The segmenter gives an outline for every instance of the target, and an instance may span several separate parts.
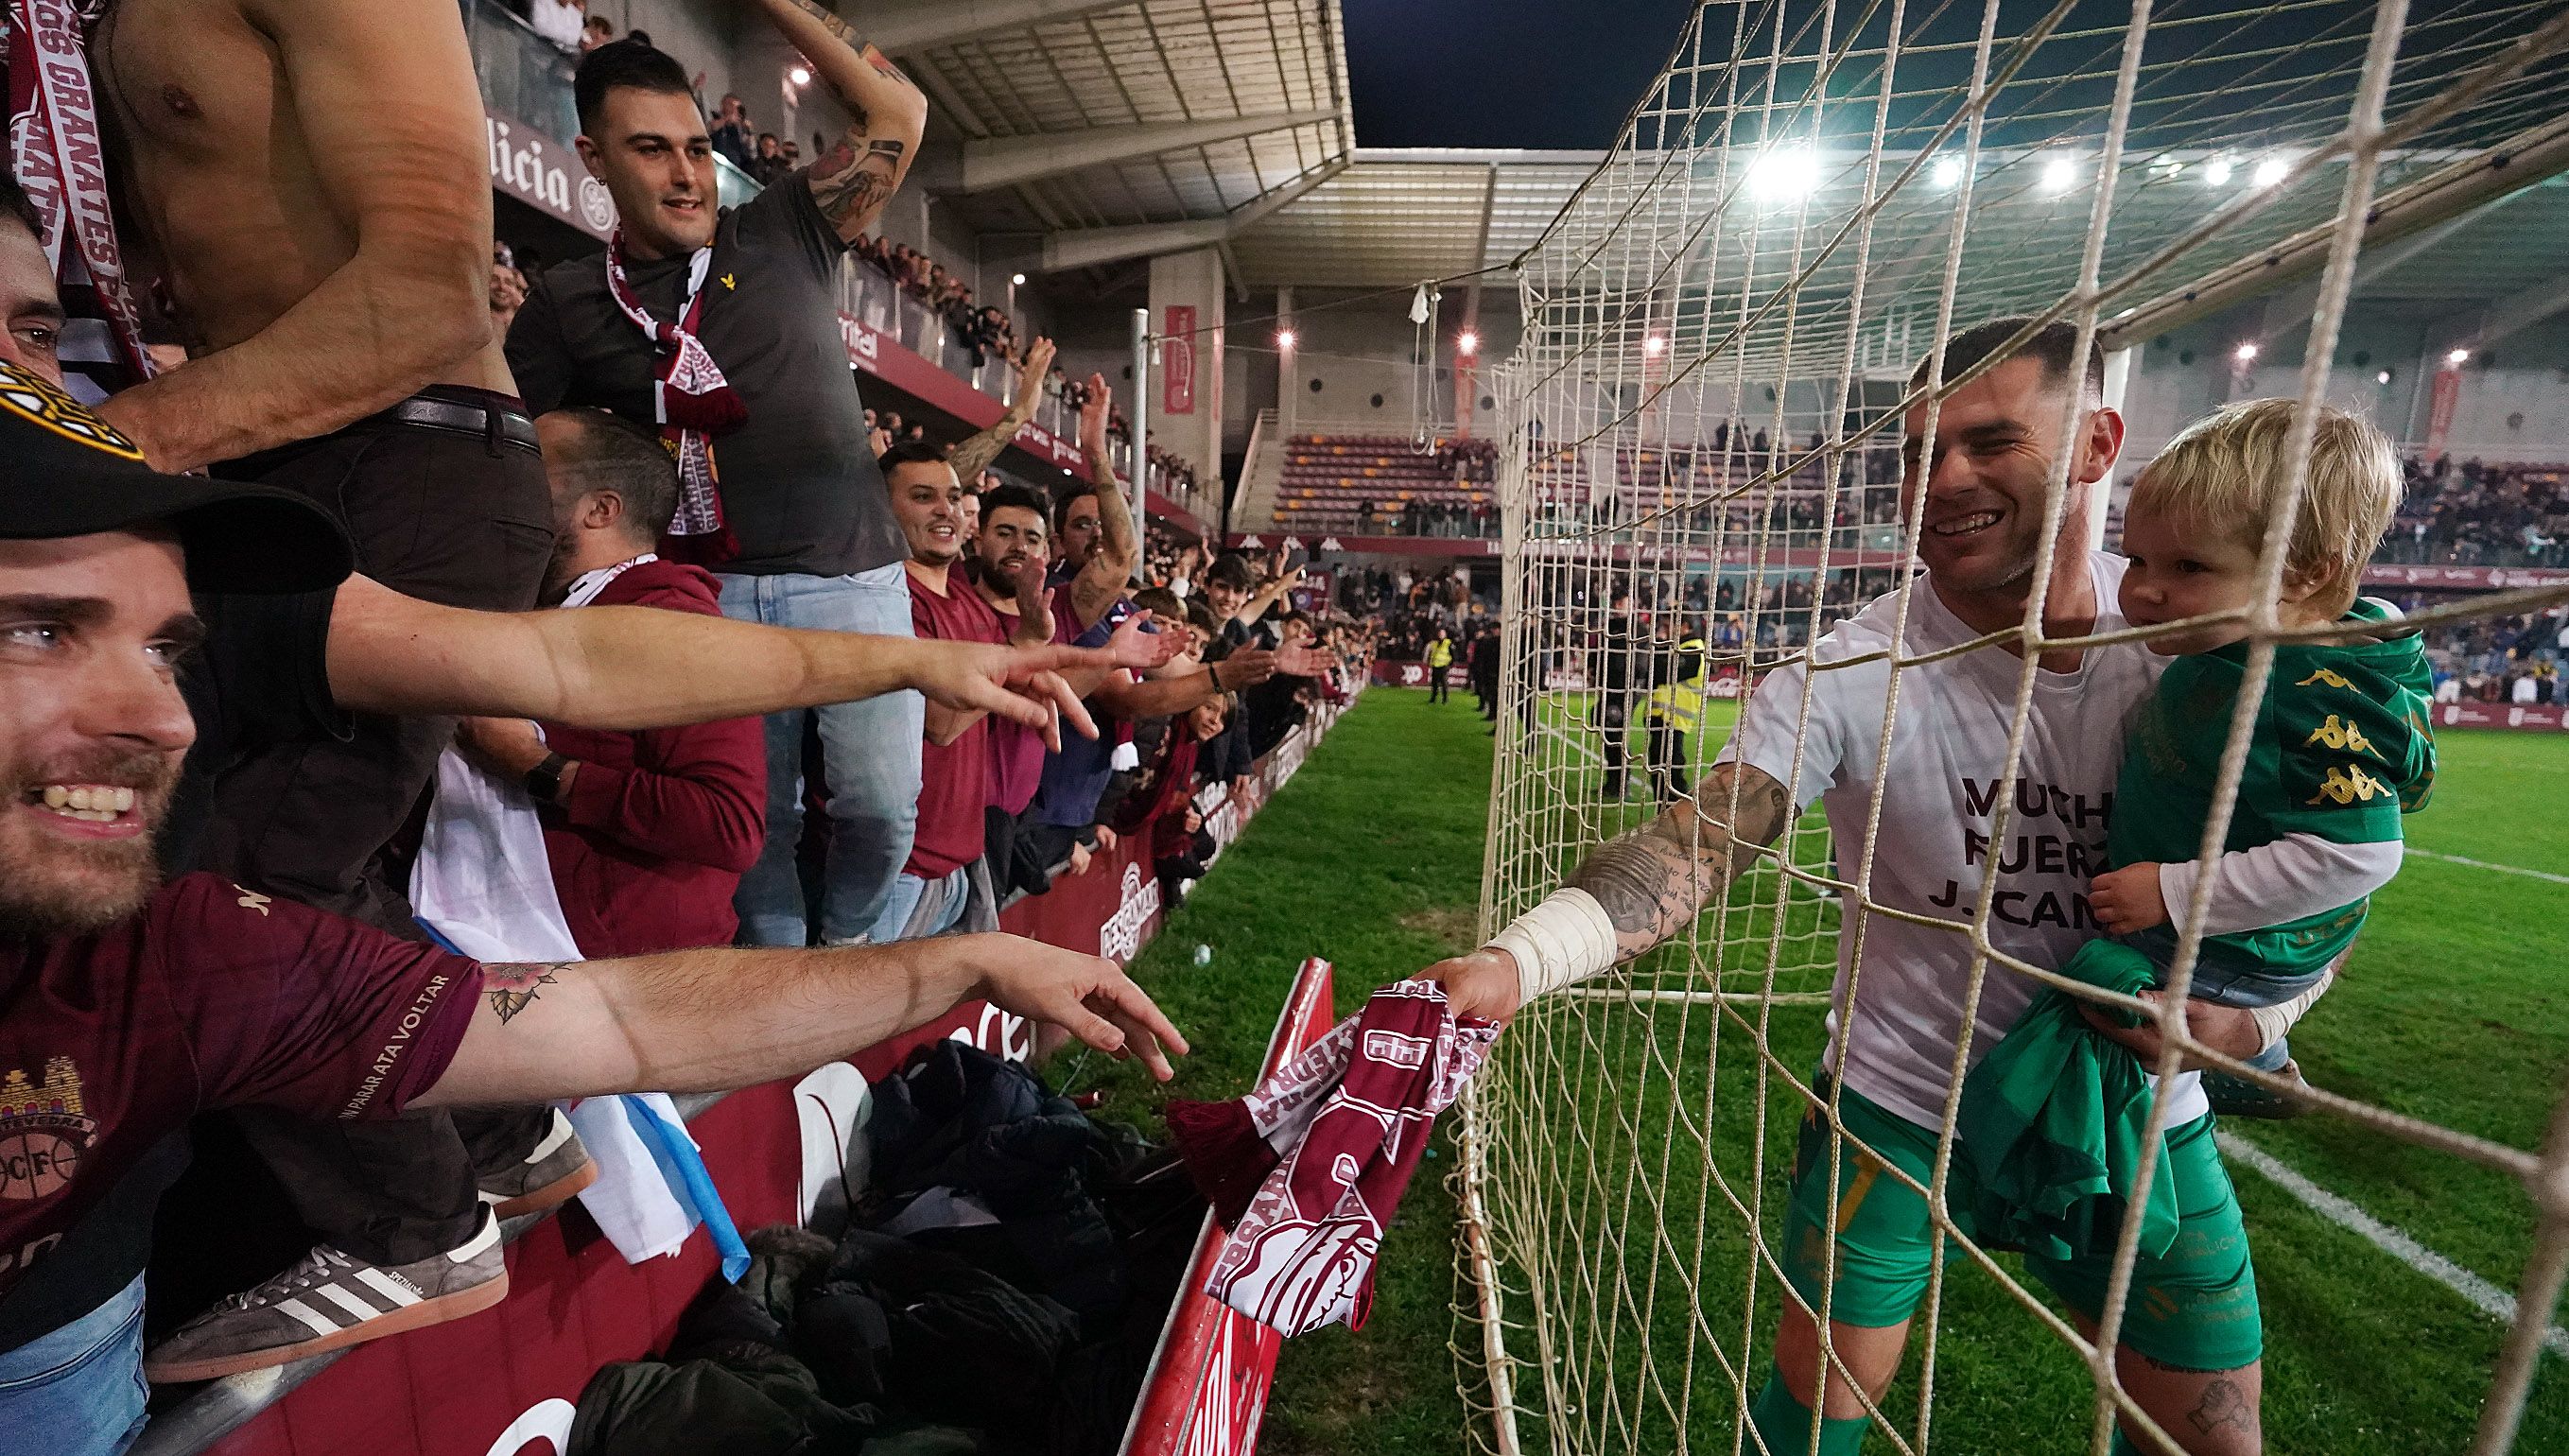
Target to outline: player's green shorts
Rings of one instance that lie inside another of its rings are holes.
[[[2163,1257],[2138,1261],[2120,1342],[2163,1364],[2201,1371],[2234,1369],[2261,1358],[2262,1327],[2248,1243],[2235,1193],[2215,1147],[2212,1118],[2207,1115],[2169,1131],[2160,1175],[2174,1179],[2181,1221],[2177,1239]],[[1891,1176],[1870,1156],[1849,1144],[1840,1162],[1836,1283],[1830,1318],[1857,1327],[1884,1327],[1910,1319],[1930,1283],[1930,1222],[1925,1197]],[[1789,1280],[1814,1309],[1820,1308],[1826,1251],[1820,1230],[1828,1223],[1829,1141],[1825,1120],[1813,1109],[1800,1125],[1782,1263]],[[1846,1089],[1840,1112],[1850,1132],[1924,1185],[1932,1172],[1937,1135]],[[2094,1319],[2101,1309],[2109,1273],[2109,1258],[2064,1262],[2027,1256],[2027,1269],[2071,1307]],[[1948,1260],[1961,1251],[1948,1241]]]

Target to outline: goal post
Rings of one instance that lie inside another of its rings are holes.
[[[1485,937],[1544,899],[1586,854],[1704,785],[1733,714],[1768,674],[1880,670],[1888,681],[1864,757],[1895,764],[1918,669],[1967,652],[1990,655],[2009,739],[1983,848],[2004,856],[2044,651],[2105,648],[2148,633],[2046,633],[2047,545],[2021,622],[1958,647],[1918,647],[1920,501],[1902,489],[1904,430],[1919,413],[1933,460],[1940,404],[2007,355],[1946,378],[1943,343],[1989,318],[2063,322],[2107,350],[2107,403],[2138,399],[2153,336],[2290,285],[2310,290],[2299,368],[2260,391],[2300,401],[2286,469],[2299,502],[2341,326],[2367,254],[2568,168],[2569,15],[2548,4],[2061,0],[2047,9],[1893,0],[1703,2],[1610,153],[1518,263],[1523,338],[1493,379],[1502,434],[1502,692],[1480,920]],[[1839,1289],[1833,1241],[1821,1241],[1822,1298],[1809,1302],[1783,1277],[1785,1181],[1806,1126],[1833,1167],[1925,1198],[1937,1248],[1899,1381],[1869,1412],[1869,1450],[1942,1450],[1938,1422],[2027,1440],[1982,1371],[1942,1358],[1951,1346],[2035,1350],[2054,1400],[2043,1419],[2102,1454],[2118,1418],[2148,1420],[2109,1374],[2130,1298],[2140,1217],[2121,1228],[2093,1337],[1946,1209],[1968,1035],[1957,1038],[1930,1173],[1918,1178],[1848,1127],[1842,1091],[1818,1075],[1824,1023],[1901,1014],[1867,990],[1866,940],[1887,925],[1952,933],[1965,960],[1961,1026],[1997,976],[2148,1011],[2167,1035],[2166,1074],[2187,1054],[2274,1089],[2283,1083],[2184,1034],[2180,1005],[2204,931],[2209,892],[2170,910],[2181,929],[2166,1009],[2111,996],[1993,944],[1992,925],[2018,914],[1989,873],[1923,905],[1885,897],[1879,796],[1869,824],[1832,825],[1815,802],[1682,933],[1627,967],[1523,1009],[1460,1109],[1463,1228],[1456,1255],[1456,1357],[1477,1447],[1501,1452],[1760,1451],[1745,1414],[1767,1370],[1778,1308],[1799,1302],[1822,1324]],[[2324,1114],[2523,1180],[2541,1219],[2471,1449],[2511,1450],[2542,1339],[2569,1274],[2569,1101],[2544,1148],[2481,1139],[2320,1087]],[[2224,845],[2263,683],[2290,631],[2275,611],[2292,512],[2264,532],[2245,672],[2202,845]],[[1704,665],[1700,729],[1680,740],[1649,726],[1649,692],[1685,659]],[[1814,661],[1832,626],[1887,597],[1890,647],[1857,659]],[[2569,600],[2548,585],[2427,609],[2422,626]],[[2065,453],[2050,463],[2043,520],[2055,528],[2078,503]],[[2104,540],[2112,493],[2146,461],[2130,456],[2087,500],[2090,542]],[[2154,1103],[2132,1207],[2142,1207],[2170,1106]],[[1813,691],[1802,692],[1796,767],[1811,741]]]

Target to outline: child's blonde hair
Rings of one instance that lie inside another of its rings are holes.
[[[2362,569],[2386,531],[2402,497],[2402,476],[2396,452],[2381,430],[2356,414],[2319,405],[2306,489],[2287,545],[2287,568],[2317,585],[2311,601],[2334,614],[2343,613],[2357,597]],[[2299,402],[2284,398],[2233,403],[2184,430],[2148,465],[2134,486],[2129,509],[2165,512],[2208,529],[2226,530],[2257,544],[2286,493],[2286,449]]]

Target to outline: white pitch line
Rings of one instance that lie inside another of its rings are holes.
[[[2519,1309],[2514,1295],[2425,1247],[2400,1230],[2375,1218],[2350,1201],[2326,1190],[2254,1144],[2226,1132],[2215,1134],[2222,1153],[2260,1173],[2316,1213],[2354,1233],[2421,1274],[2441,1284],[2505,1326],[2513,1327]],[[2547,1328],[2541,1343],[2555,1354],[2569,1359],[2569,1333],[2556,1324]]]
[[[2562,885],[2569,885],[2569,876],[2484,861],[2408,847],[2405,852],[2409,856],[2420,857],[2450,864],[2526,877]]]

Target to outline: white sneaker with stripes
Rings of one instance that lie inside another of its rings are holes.
[[[485,1310],[505,1298],[509,1287],[498,1219],[486,1205],[479,1231],[463,1247],[402,1266],[375,1266],[329,1246],[318,1247],[277,1276],[226,1298],[156,1345],[145,1358],[145,1375],[156,1384],[212,1379],[281,1364]]]

